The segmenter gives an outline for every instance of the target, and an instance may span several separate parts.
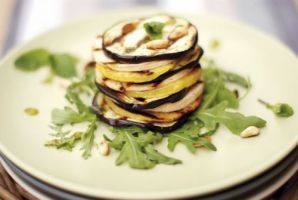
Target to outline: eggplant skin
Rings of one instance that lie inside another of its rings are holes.
[[[185,69],[195,68],[196,67],[201,68],[201,66],[199,62],[200,57],[197,58],[199,59],[195,59],[197,60],[191,62],[184,66],[179,69],[171,71],[169,71],[161,75],[155,79],[151,81],[139,83],[135,83],[138,84],[143,84],[154,83],[158,83],[162,81],[179,72]]]
[[[117,119],[107,118],[103,116],[103,114],[99,108],[99,106],[96,102],[96,100],[97,94],[96,94],[92,102],[92,108],[95,113],[100,120],[112,126],[119,126],[117,127],[124,126],[130,126],[134,125],[139,126],[145,128],[147,128],[152,131],[162,133],[168,133],[173,131],[177,129],[183,125],[187,120],[191,113],[188,113],[183,116],[178,120],[177,119],[176,123],[171,126],[167,127],[162,127],[154,125],[150,123],[145,123],[135,122],[124,119]]]
[[[198,31],[196,31],[196,36],[195,34],[193,42],[189,49],[187,49],[183,51],[178,52],[161,54],[150,56],[138,56],[122,55],[114,53],[108,50],[105,45],[103,41],[102,43],[102,47],[106,55],[116,61],[121,62],[128,63],[132,63],[136,64],[138,63],[151,61],[160,60],[176,59],[185,55],[190,52],[194,50],[197,44],[198,38]]]
[[[159,106],[165,103],[173,103],[183,98],[187,93],[192,86],[191,86],[188,88],[182,90],[177,93],[171,95],[165,98],[153,101],[146,104],[131,104],[124,102],[119,98],[118,93],[118,92],[113,90],[109,88],[96,83],[97,88],[104,94],[113,99],[117,102],[117,104],[121,106],[123,108],[129,110],[140,111],[146,109],[154,108]]]

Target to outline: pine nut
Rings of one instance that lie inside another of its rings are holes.
[[[170,45],[169,41],[165,39],[161,39],[159,40],[154,40],[147,43],[147,48],[150,49],[154,49],[152,50],[159,49],[164,49],[169,47]]]
[[[240,133],[240,136],[243,138],[245,138],[259,135],[260,131],[260,129],[254,126],[250,126],[248,127]]]
[[[100,142],[100,153],[104,156],[110,155],[109,154],[110,152],[110,148],[107,141],[104,139]]]
[[[187,34],[187,27],[183,27],[181,26],[174,29],[170,34],[168,37],[169,40],[176,40],[182,37]]]

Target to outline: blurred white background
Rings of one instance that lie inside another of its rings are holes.
[[[298,0],[0,0],[0,51],[2,56],[14,46],[30,39],[39,34],[55,27],[67,21],[92,15],[99,15],[103,12],[107,12],[114,9],[136,9],[140,6],[155,7],[165,10],[184,12],[205,13],[222,16],[227,18],[231,18],[245,22],[271,34],[277,37],[285,43],[298,54]]]

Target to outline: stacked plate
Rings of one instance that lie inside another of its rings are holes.
[[[166,15],[157,15],[157,16],[122,22],[108,29],[103,35],[98,37],[93,51],[94,59],[96,63],[96,80],[100,93],[94,98],[94,107],[101,119],[111,125],[129,125],[134,124],[148,128],[160,132],[169,132],[180,126],[186,119],[189,114],[198,108],[202,99],[203,85],[199,60],[204,52],[197,44],[198,33],[196,28],[186,20]],[[154,27],[158,25],[163,26],[163,34],[157,39],[153,40],[145,30],[146,26]],[[102,92],[105,96],[102,98]]]
[[[121,49],[117,51],[105,43],[105,35],[116,27],[108,28],[113,24],[117,24],[120,20],[150,16],[157,11],[139,9],[132,11],[106,14],[93,18],[71,23],[43,35],[15,49],[0,62],[0,152],[7,169],[22,185],[42,199],[46,198],[59,199],[83,199],[106,198],[135,199],[165,199],[199,197],[203,199],[242,199],[263,193],[257,199],[262,198],[281,186],[297,169],[297,147],[298,141],[297,128],[298,114],[286,119],[277,118],[255,100],[261,98],[277,102],[287,102],[298,112],[297,93],[291,91],[291,88],[298,88],[298,60],[295,54],[282,44],[269,36],[245,25],[214,17],[176,13],[191,22],[198,30],[200,37],[200,45],[204,50],[204,54],[215,59],[225,69],[249,75],[253,86],[246,98],[241,101],[240,112],[249,115],[254,114],[267,120],[267,125],[258,137],[243,139],[231,134],[222,127],[212,139],[218,150],[214,152],[201,150],[196,154],[191,154],[181,145],[172,153],[166,150],[166,142],[157,147],[160,151],[183,160],[183,164],[175,166],[158,166],[150,170],[134,170],[126,166],[115,166],[116,152],[105,158],[94,149],[93,156],[87,160],[82,159],[78,148],[72,152],[58,151],[44,147],[44,143],[50,139],[49,132],[50,115],[53,108],[65,106],[63,89],[57,84],[45,85],[41,83],[48,72],[44,68],[35,73],[24,73],[15,69],[14,64],[16,57],[27,50],[43,47],[59,52],[70,52],[88,60],[90,59],[90,48],[94,43],[94,37],[99,32],[108,31],[98,38],[98,43],[106,44],[93,50],[97,65],[97,84],[104,94],[103,98],[95,98],[94,106],[105,102],[106,110],[98,109],[99,115],[116,125],[122,121],[147,125],[142,119],[146,117],[160,120],[164,115],[166,120],[154,121],[154,128],[165,130],[173,126],[191,110],[177,116],[172,107],[161,100],[181,92],[180,100],[176,98],[170,103],[174,104],[182,100],[189,94],[195,94],[188,101],[175,109],[180,110],[197,101],[200,92],[188,92],[194,88],[200,88],[200,66],[191,66],[190,63],[199,59],[202,53],[195,40],[189,40],[184,51],[180,50],[171,55],[179,56],[179,62],[173,62],[174,57],[163,57],[168,49],[161,50],[161,56],[157,58],[149,54],[147,58],[131,55],[134,51]],[[156,87],[171,85],[171,81],[179,81],[185,77],[186,84],[178,90],[172,88],[161,93]],[[28,116],[22,111],[28,107],[37,107],[40,112],[37,116]],[[221,42],[220,48],[215,51],[210,50],[209,41],[215,38]],[[138,92],[154,90],[152,95],[140,100]],[[126,66],[139,76],[125,79]],[[172,77],[166,84],[155,80],[162,76]],[[98,132],[109,135],[109,130],[101,125]],[[150,62],[155,68],[143,70]],[[140,118],[133,120],[130,116],[137,113]],[[165,112],[158,110],[160,106],[170,109]],[[168,115],[174,116],[170,123]],[[144,42],[144,49],[149,45]]]

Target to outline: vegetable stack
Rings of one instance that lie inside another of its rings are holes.
[[[189,115],[199,107],[202,99],[203,89],[202,72],[199,61],[204,51],[197,45],[198,35],[196,28],[190,23],[184,19],[163,15],[158,15],[152,17],[126,21],[117,24],[106,31],[102,36],[98,36],[94,45],[93,54],[96,65],[96,84],[102,94],[98,94],[94,97],[93,108],[101,119],[111,125],[117,126],[126,125],[136,125],[160,132],[169,132],[181,126],[186,120]]]

